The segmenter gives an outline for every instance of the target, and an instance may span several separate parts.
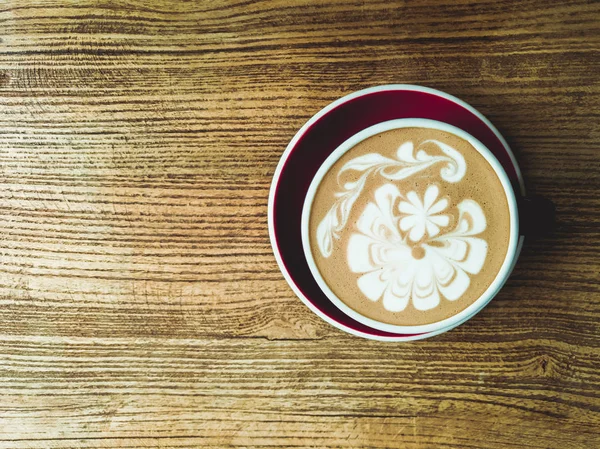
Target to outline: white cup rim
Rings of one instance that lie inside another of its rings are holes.
[[[416,333],[426,333],[447,330],[469,319],[486,306],[500,290],[508,278],[515,264],[518,253],[519,229],[518,209],[516,196],[509,178],[499,161],[487,147],[477,139],[465,131],[452,125],[435,120],[416,118],[405,118],[382,122],[369,127],[350,137],[333,151],[323,163],[312,179],[304,201],[301,220],[301,234],[303,250],[312,275],[323,292],[334,305],[344,313],[359,322],[375,329],[388,332],[409,334]],[[508,202],[510,223],[509,242],[505,258],[495,278],[482,295],[465,309],[449,318],[429,324],[412,326],[387,324],[367,317],[355,311],[338,298],[329,287],[321,275],[314,260],[310,245],[309,224],[310,213],[315,194],[324,176],[340,157],[363,140],[385,131],[408,127],[417,127],[435,129],[451,133],[469,142],[489,163],[500,180]]]

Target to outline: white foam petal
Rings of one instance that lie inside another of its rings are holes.
[[[439,193],[439,188],[435,185],[431,185],[427,187],[424,197],[423,205],[425,210],[428,210],[433,204],[437,198]]]
[[[441,212],[447,208],[448,204],[448,200],[445,198],[443,198],[431,206],[427,211],[429,215],[437,214],[437,213]]]
[[[421,262],[415,277],[413,284],[413,293],[412,298],[414,306],[418,310],[429,310],[437,306],[440,301],[439,293],[434,281],[432,268],[429,264]]]
[[[440,291],[444,296],[447,299],[451,301],[455,301],[463,295],[468,288],[470,284],[470,278],[464,271],[460,269],[456,269],[453,276],[452,281],[445,285],[441,284],[438,285]]]
[[[393,206],[397,198],[400,197],[400,193],[398,189],[395,185],[391,184],[385,184],[376,190],[374,195],[376,203],[382,213],[391,214],[393,213]]]
[[[446,215],[434,215],[428,217],[428,220],[434,223],[439,226],[447,226],[449,223],[449,217]]]
[[[403,201],[401,201],[398,208],[400,212],[407,214],[418,214],[420,211],[413,204]]]
[[[413,156],[414,145],[411,141],[407,141],[402,144],[397,150],[396,154],[398,159],[402,161],[409,162],[415,162],[415,158]]]
[[[371,246],[375,243],[373,239],[361,234],[356,233],[350,236],[347,248],[347,260],[350,270],[355,273],[364,273],[379,268],[379,266],[374,264],[371,255]]]
[[[423,205],[416,192],[412,191],[411,191],[407,193],[407,198],[417,209],[418,211],[423,210]]]
[[[486,229],[487,225],[486,219],[482,209],[481,208],[478,203],[470,199],[462,200],[458,205],[459,213],[458,225],[457,228],[465,235],[475,235],[481,233]]]
[[[408,215],[410,216],[403,217],[400,221],[400,229],[404,231],[406,231],[410,229],[416,225],[417,221],[417,217],[413,215]]]
[[[486,241],[479,238],[472,237],[467,239],[469,246],[468,252],[465,259],[460,263],[460,267],[469,273],[474,274],[478,274],[481,270],[484,264],[487,255],[488,245]]]
[[[358,286],[361,291],[366,297],[372,301],[377,301],[382,295],[384,291],[388,285],[387,281],[382,280],[381,275],[382,274],[381,270],[378,270],[365,274],[359,278],[357,282]]]
[[[426,229],[429,236],[432,237],[436,236],[440,231],[440,228],[430,220],[427,220],[426,225]]]
[[[408,304],[409,300],[409,295],[399,296],[394,293],[390,287],[384,293],[383,301],[383,305],[385,309],[391,312],[398,312],[404,310]]]
[[[409,237],[412,241],[417,241],[421,239],[424,235],[425,233],[425,226],[421,219],[419,221],[415,223],[410,232]]]

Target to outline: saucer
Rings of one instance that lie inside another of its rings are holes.
[[[283,154],[273,176],[268,203],[268,224],[271,243],[279,268],[293,291],[318,316],[339,329],[360,337],[383,341],[408,341],[432,337],[459,325],[462,321],[450,327],[433,332],[417,334],[397,334],[374,329],[359,322],[346,315],[331,302],[319,287],[312,275],[303,252],[301,236],[301,222],[302,206],[311,181],[322,164],[335,149],[350,137],[367,128],[378,123],[401,118],[422,118],[435,120],[455,126],[467,132],[483,143],[494,154],[506,172],[516,193],[525,194],[523,179],[513,153],[505,140],[494,126],[477,110],[455,97],[434,89],[411,85],[385,85],[358,91],[341,98],[330,104],[316,114],[296,133]],[[516,261],[523,242],[522,235],[519,240]]]

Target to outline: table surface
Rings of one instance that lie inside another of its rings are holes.
[[[600,448],[600,19],[600,3],[583,1],[420,1],[390,2],[110,1],[3,0],[0,13],[0,448],[193,447],[262,448]],[[520,162],[529,192],[549,196],[557,205],[558,227],[552,236],[526,243],[515,273],[495,300],[473,320],[441,337],[404,344],[383,344],[346,335],[318,319],[295,297],[279,271],[271,250],[267,229],[267,198],[272,174],[288,141],[305,121],[334,99],[358,89],[388,83],[422,84],[454,94],[482,111],[503,132]]]

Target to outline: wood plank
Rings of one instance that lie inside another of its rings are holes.
[[[235,448],[600,448],[600,195],[600,77],[600,3],[583,0],[466,1],[270,1],[220,0],[205,2],[153,0],[6,0],[0,3],[0,448]],[[372,342],[345,335],[314,316],[291,292],[274,262],[266,227],[269,182],[283,150],[298,128],[324,105],[354,90],[385,83],[415,83],[437,88],[464,99],[489,117],[513,147],[530,192],[545,195],[557,203],[558,227],[550,237],[527,241],[514,274],[497,298],[470,322],[430,341],[394,345]]]
[[[348,337],[307,341],[269,341],[262,338],[193,340],[148,338],[6,337],[2,343],[4,408],[2,441],[21,447],[44,440],[60,446],[87,441],[80,447],[121,447],[153,446],[159,434],[167,446],[220,445],[276,446],[397,447],[400,441],[411,447],[421,447],[421,440],[440,447],[508,447],[517,437],[521,447],[578,447],[600,441],[596,432],[599,417],[598,396],[597,346],[574,345],[544,338],[490,339],[484,343],[465,340],[449,338],[399,345],[384,345]],[[572,431],[552,432],[559,421],[561,428]]]

